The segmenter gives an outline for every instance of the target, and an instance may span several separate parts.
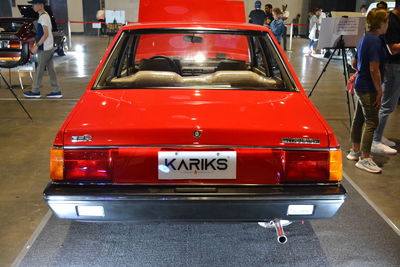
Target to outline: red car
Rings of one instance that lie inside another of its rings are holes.
[[[58,133],[51,154],[51,182],[44,191],[44,199],[59,218],[89,221],[243,221],[262,222],[281,219],[293,221],[333,217],[343,203],[347,194],[342,186],[342,152],[332,130],[309,100],[281,48],[268,28],[244,23],[245,18],[236,19],[234,14],[225,23],[207,21],[194,23],[174,22],[145,22],[142,14],[140,23],[122,28],[101,62],[85,93]],[[152,9],[151,15],[168,20],[166,15],[159,15],[168,8]],[[181,9],[171,10],[171,18]]]

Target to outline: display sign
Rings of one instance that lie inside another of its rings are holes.
[[[343,18],[339,18],[337,23],[335,25],[335,29],[334,31],[336,35],[356,35],[358,34],[359,24],[360,20],[357,18],[351,18],[341,17]]]
[[[112,10],[106,10],[105,12],[106,22],[107,24],[111,24],[115,23],[120,24],[124,24],[126,23],[126,19],[125,12],[124,10],[116,10],[118,11]]]
[[[187,179],[191,180],[196,179],[236,179],[236,151],[200,151],[202,152],[190,151],[186,152],[178,151],[173,152],[167,151],[158,152],[158,179],[163,180],[176,180]]]
[[[92,25],[93,29],[101,29],[101,23],[93,23]]]
[[[322,19],[321,27],[319,36],[318,45],[318,49],[335,48],[337,45],[342,36],[346,48],[353,48],[357,47],[359,41],[365,32],[365,25],[366,19],[365,17],[353,18],[341,17],[343,18],[326,18]]]

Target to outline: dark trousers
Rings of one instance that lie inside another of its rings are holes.
[[[361,144],[361,152],[368,154],[370,153],[373,140],[374,132],[377,127],[379,123],[379,109],[375,108],[374,104],[376,100],[376,93],[357,93],[359,100],[358,100],[353,122],[351,129],[351,139],[352,143]]]
[[[287,50],[287,28],[285,25],[284,29],[282,39],[283,37],[283,42],[284,50]]]
[[[298,35],[299,37],[299,27],[298,26],[294,26],[293,29],[293,35],[297,37]]]

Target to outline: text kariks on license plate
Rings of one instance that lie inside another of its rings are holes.
[[[164,151],[158,153],[158,179],[163,180],[202,179],[236,179],[236,159],[237,155],[235,151],[202,151],[196,152],[192,151],[178,152],[162,152]]]

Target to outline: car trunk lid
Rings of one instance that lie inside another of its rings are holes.
[[[100,90],[87,92],[65,131],[64,138],[64,145],[69,146],[85,145],[94,146],[232,146],[267,147],[292,147],[326,148],[330,146],[326,129],[301,94],[296,92],[220,90],[190,90],[148,89],[146,90]],[[90,141],[76,142],[74,138],[86,135],[91,137]]]

